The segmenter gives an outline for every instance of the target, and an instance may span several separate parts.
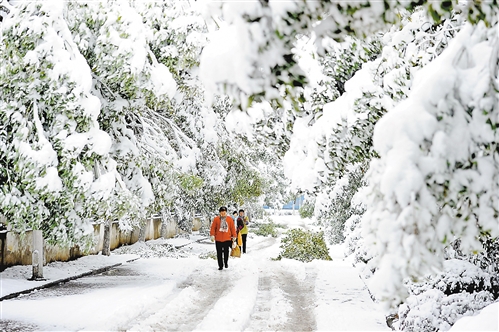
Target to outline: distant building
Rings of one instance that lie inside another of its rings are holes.
[[[291,201],[286,204],[285,203],[282,207],[282,210],[299,210],[302,205],[303,205],[304,199],[304,195],[300,195],[294,200],[296,201]],[[264,205],[263,208],[266,209],[271,209],[271,207]]]

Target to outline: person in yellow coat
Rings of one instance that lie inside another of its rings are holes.
[[[241,231],[245,226],[243,219],[243,217],[239,217],[238,215],[236,225],[237,240],[237,244],[240,250],[241,253],[242,251],[242,236]]]
[[[242,209],[239,210],[239,215],[238,220],[240,217],[243,221],[243,227],[240,231],[242,239],[242,253],[246,253],[246,244],[248,231],[248,227],[247,226],[249,223],[250,222],[248,216],[245,215],[245,211]]]

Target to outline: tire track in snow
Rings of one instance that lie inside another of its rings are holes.
[[[259,268],[258,293],[257,298],[249,324],[246,330],[251,331],[285,330],[288,331],[310,331],[314,330],[316,326],[314,308],[310,306],[315,302],[314,289],[315,285],[316,273],[308,273],[304,280],[298,280],[295,272],[290,272],[288,267],[284,266],[279,262],[268,261],[263,268]]]
[[[214,268],[212,270],[202,271],[196,270],[184,281],[179,284],[175,292],[165,302],[161,309],[145,318],[139,318],[140,322],[131,327],[129,330],[149,330],[159,331],[163,330],[174,331],[182,331],[193,330],[203,319],[225,293],[230,291],[231,280],[231,276],[223,271],[219,271]]]
[[[260,275],[258,281],[258,290],[256,302],[249,320],[249,324],[246,329],[248,331],[258,331],[283,330],[288,320],[288,313],[292,311],[292,308],[288,300],[286,299],[283,291],[275,281],[276,277],[273,273],[260,270]]]
[[[258,291],[256,301],[247,325],[246,330],[255,331],[283,330],[288,331],[310,331],[316,329],[315,306],[315,284],[317,277],[317,272],[313,269],[307,270],[306,266],[300,263],[270,260],[269,258],[277,256],[275,246],[279,244],[279,238],[269,237],[249,248],[258,260]]]
[[[285,293],[286,298],[290,301],[292,308],[292,312],[287,316],[290,317],[287,326],[283,329],[287,330],[298,331],[314,331],[316,328],[315,314],[314,312],[315,294],[314,290],[315,288],[316,273],[307,273],[306,278],[301,281],[297,279],[295,274],[288,271],[290,270],[283,270],[282,273],[278,280],[281,282],[281,286]]]

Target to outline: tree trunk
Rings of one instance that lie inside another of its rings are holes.
[[[104,237],[103,242],[102,255],[110,256],[108,255],[110,255],[111,235],[111,225],[110,221],[106,221],[104,224]]]
[[[178,218],[176,214],[175,215],[174,213],[173,218],[175,225],[175,235],[178,235],[180,233],[179,230],[180,227],[179,226]]]
[[[140,224],[140,228],[138,241],[141,242],[145,242],[146,232],[146,228],[147,222],[145,221],[141,221]]]
[[[43,279],[43,266],[44,256],[43,239],[42,230],[33,230],[32,233],[33,246],[32,249],[32,280],[36,280]]]
[[[167,237],[169,213],[168,213],[164,211],[162,212],[162,216],[161,233],[161,237],[164,239],[168,238]]]
[[[166,239],[167,233],[167,221],[163,218],[162,217],[162,221],[160,233],[161,238]]]

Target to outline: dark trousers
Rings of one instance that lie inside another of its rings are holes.
[[[242,240],[242,252],[245,253],[246,253],[246,246],[247,234],[241,234]]]
[[[216,246],[218,264],[219,268],[223,268],[224,264],[228,266],[229,252],[229,248],[231,247],[232,241],[227,241],[221,242],[217,241],[215,242]],[[222,252],[224,256],[222,261]]]

